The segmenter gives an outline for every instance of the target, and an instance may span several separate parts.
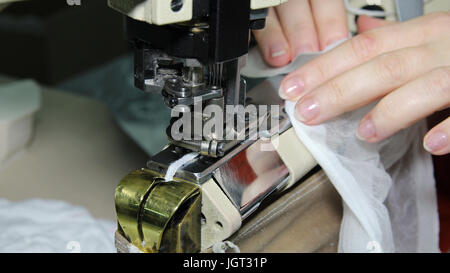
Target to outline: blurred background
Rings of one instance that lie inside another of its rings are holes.
[[[114,189],[119,180],[133,169],[143,167],[149,156],[163,148],[166,143],[165,131],[170,113],[159,95],[145,94],[134,87],[132,53],[125,36],[122,15],[107,6],[107,1],[81,1],[81,5],[70,6],[65,0],[18,1],[4,8],[0,13],[0,83],[7,84],[23,79],[33,79],[41,86],[41,106],[36,116],[33,136],[27,151],[0,163],[0,198],[11,200],[22,200],[30,198],[56,199],[87,207],[94,216],[114,220]]]

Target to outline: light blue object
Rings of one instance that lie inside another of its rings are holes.
[[[398,21],[406,21],[423,15],[424,13],[424,9],[423,0],[396,0],[396,4],[397,16]]]
[[[40,107],[40,87],[33,81],[29,80],[21,81],[10,83],[0,85],[0,121],[15,119],[22,117],[28,114],[36,112]]]
[[[134,87],[134,82],[133,59],[131,55],[125,55],[107,64],[62,83],[58,87],[63,90],[93,98],[107,104],[121,128],[148,154],[152,155],[160,151],[168,142],[165,132],[170,120],[170,110],[164,103],[161,95],[145,93]]]
[[[35,113],[40,109],[40,88],[35,82],[28,80],[5,84],[0,85],[0,166],[14,157],[22,151],[30,141],[33,134]]]

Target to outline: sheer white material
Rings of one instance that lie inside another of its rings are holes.
[[[438,239],[439,227],[437,209],[437,201],[431,157],[422,147],[422,139],[426,131],[426,123],[422,121],[411,127],[378,144],[371,144],[357,139],[356,132],[359,121],[374,105],[368,106],[342,116],[322,125],[316,126],[308,126],[296,120],[293,114],[295,102],[286,102],[286,109],[298,136],[324,170],[343,199],[344,212],[341,225],[338,251],[343,252],[439,252]],[[277,92],[282,76],[270,78],[263,86]]]

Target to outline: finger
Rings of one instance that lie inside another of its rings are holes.
[[[377,28],[395,23],[393,22],[371,17],[366,15],[362,15],[358,17],[357,24],[358,33],[362,33]]]
[[[289,42],[291,50],[291,57],[294,58],[300,53],[317,52],[319,49],[319,45],[314,22],[310,6],[308,0],[297,0],[291,1],[277,7],[276,10],[284,32]]]
[[[437,67],[441,67],[450,63],[450,52],[446,54],[437,54],[434,52],[447,52],[439,45],[424,46],[404,49],[384,54],[370,61],[344,73],[320,86],[300,99],[297,104],[296,108],[297,116],[302,122],[309,124],[318,124],[328,120],[349,111],[351,111],[374,101],[416,78]]]
[[[435,155],[444,155],[450,153],[450,116],[448,118],[430,130],[424,138],[424,142],[423,144],[425,149],[429,152]]]
[[[344,1],[340,0],[311,0],[311,7],[313,12],[313,16],[318,32],[320,46],[321,50],[336,42],[344,39],[349,37],[349,30],[347,24],[347,18],[345,6]]]
[[[285,37],[281,26],[275,11],[273,8],[270,8],[266,20],[266,27],[262,30],[257,30],[253,31],[255,37],[258,43],[261,52],[265,60],[269,65],[278,67],[288,64],[291,59],[290,48],[287,40]]]
[[[386,96],[376,105],[374,109],[363,118],[358,128],[357,135],[360,139],[370,142],[378,142],[392,135],[398,131],[407,127],[437,111],[444,109],[450,106],[450,67],[436,69],[422,77],[409,83]]]
[[[325,82],[350,69],[368,61],[378,55],[388,52],[407,47],[412,47],[429,42],[431,42],[437,38],[442,39],[442,33],[448,32],[448,25],[450,25],[450,15],[441,13],[436,15],[430,15],[406,22],[391,25],[375,29],[371,31],[360,34],[354,38],[346,42],[335,49],[315,59],[309,63],[303,66],[283,79],[279,92],[281,97],[285,99],[294,100],[316,88]],[[441,25],[446,23],[445,27]]]

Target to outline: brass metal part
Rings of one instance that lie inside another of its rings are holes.
[[[116,188],[115,195],[115,202],[118,221],[120,228],[123,232],[123,235],[132,243],[136,245],[141,245],[142,237],[140,227],[140,223],[138,223],[138,219],[140,219],[141,206],[145,199],[145,196],[149,191],[153,185],[154,177],[153,173],[143,170],[135,170],[121,180]]]
[[[127,240],[144,252],[200,252],[201,215],[201,194],[200,187],[196,184],[184,181],[175,181],[165,182],[158,173],[145,169],[141,169],[132,172],[121,181],[117,187],[115,197],[119,229],[118,229]]]
[[[187,252],[200,251],[200,214],[201,204],[199,187],[193,183],[183,182],[163,182],[159,181],[151,191],[145,203],[142,213],[142,226],[145,248],[148,252]],[[192,212],[192,207],[194,207],[194,212],[198,210],[196,217],[188,217]],[[166,235],[166,241],[169,245],[162,245],[163,235]],[[184,224],[187,228],[186,230],[181,229]],[[198,249],[194,248],[198,245]]]

